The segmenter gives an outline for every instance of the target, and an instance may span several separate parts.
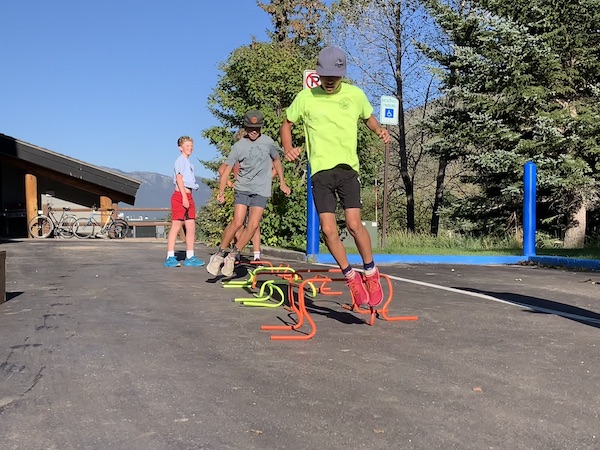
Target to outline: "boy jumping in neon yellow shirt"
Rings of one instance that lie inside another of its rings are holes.
[[[377,134],[385,143],[389,143],[389,134],[372,114],[373,108],[361,88],[341,82],[346,73],[346,58],[344,52],[336,47],[326,47],[319,53],[317,70],[322,86],[300,92],[286,111],[286,117],[281,128],[281,140],[286,159],[291,162],[299,157],[301,148],[293,147],[291,130],[295,122],[303,121],[309,162],[311,167],[313,196],[326,244],[345,276],[354,301],[359,306],[378,307],[384,299],[378,270],[374,263],[370,237],[361,220],[361,203],[357,143],[358,120],[362,119],[370,130]],[[363,261],[365,276],[364,283],[360,274],[350,266],[344,246],[339,235],[335,215],[335,211],[338,198],[344,210],[346,226],[353,238]]]

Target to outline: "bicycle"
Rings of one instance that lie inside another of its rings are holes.
[[[103,226],[95,218],[94,214],[97,210],[95,204],[92,208],[92,215],[87,218],[78,218],[73,227],[73,232],[76,237],[82,239],[94,237],[116,239],[124,239],[129,231],[129,223],[124,219],[119,218],[115,219],[113,216],[114,209],[110,208],[105,211],[111,212],[110,213]],[[95,232],[96,227],[100,227],[100,231],[96,233]]]
[[[72,238],[74,234],[73,228],[77,221],[77,216],[65,213],[71,209],[68,207],[63,207],[61,216],[58,220],[53,211],[52,205],[48,202],[47,207],[47,214],[40,214],[35,217],[29,222],[28,227],[29,234],[36,239],[46,238],[53,234],[55,238]]]

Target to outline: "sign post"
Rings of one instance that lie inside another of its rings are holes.
[[[399,102],[397,98],[392,96],[381,96],[380,103],[380,124],[385,126],[389,133],[389,125],[398,125]],[[388,215],[388,182],[390,158],[390,146],[388,142],[385,146],[384,178],[383,197],[382,225],[381,246],[383,250],[386,246],[387,227]]]
[[[319,219],[314,202],[312,191],[311,173],[310,164],[307,162],[307,242],[306,251],[307,259],[312,262],[316,261],[316,258],[319,253],[320,231],[320,226]],[[311,89],[320,85],[320,78],[316,71],[317,70],[305,70],[303,74],[303,83],[304,89]]]

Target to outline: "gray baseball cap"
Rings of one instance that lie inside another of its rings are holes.
[[[337,47],[326,47],[321,50],[318,57],[317,66],[317,74],[321,76],[329,76],[342,77],[346,75],[346,57],[344,51]]]

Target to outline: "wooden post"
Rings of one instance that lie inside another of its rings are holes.
[[[25,186],[26,208],[26,223],[28,224],[34,217],[38,215],[39,206],[38,203],[37,180],[36,176],[32,174],[25,174]]]
[[[385,249],[386,245],[387,232],[388,210],[388,170],[390,163],[390,145],[388,142],[385,146],[384,178],[383,183],[384,183],[383,192],[383,200],[382,223],[381,248]],[[389,134],[389,125],[386,125],[386,130],[387,128]]]
[[[106,196],[100,196],[100,201],[101,219],[101,223],[104,224],[109,216],[109,212],[105,210],[109,209],[113,207],[113,204],[112,199]]]

